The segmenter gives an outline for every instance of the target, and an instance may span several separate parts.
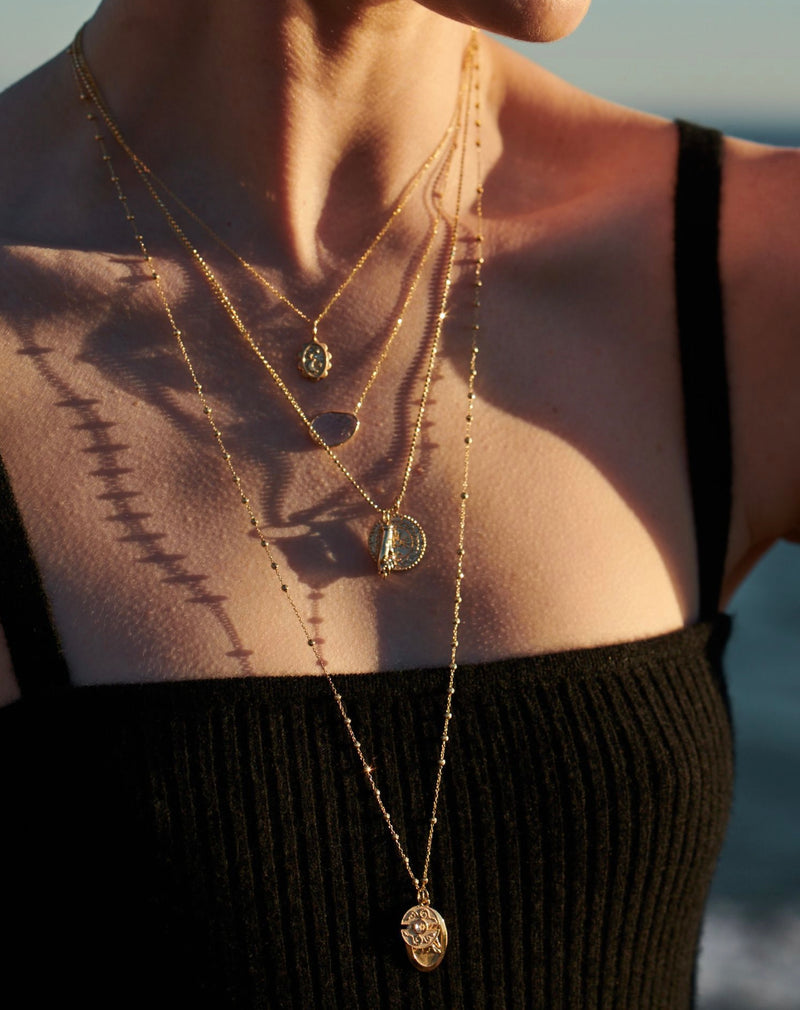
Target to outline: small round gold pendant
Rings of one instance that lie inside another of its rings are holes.
[[[406,946],[406,951],[411,962],[421,971],[428,972],[439,966],[443,959],[446,951],[448,938],[446,925],[442,916],[428,904],[419,904],[409,909],[401,920],[401,934]]]
[[[298,368],[302,376],[311,381],[319,381],[328,375],[332,364],[332,356],[326,344],[313,340],[301,347],[298,357]]]
[[[368,539],[368,548],[371,556],[378,566],[379,575],[386,578],[391,572],[408,570],[416,566],[423,558],[426,548],[426,536],[420,525],[411,517],[404,515],[385,516],[373,526]]]

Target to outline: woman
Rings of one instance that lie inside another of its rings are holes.
[[[352,3],[106,0],[72,48],[3,96],[0,118],[10,149],[2,164],[4,262],[2,355],[5,566],[2,740],[13,917],[42,908],[35,927],[15,928],[13,965],[45,950],[55,969],[26,976],[28,1006],[73,991],[86,1003],[271,1007],[689,1007],[701,910],[728,813],[731,735],[718,663],[728,624],[717,611],[767,545],[800,525],[798,155],[730,141],[601,102],[538,70],[470,27],[544,41],[572,31],[588,6],[582,0]]]

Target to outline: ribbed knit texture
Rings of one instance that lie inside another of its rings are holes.
[[[86,688],[0,712],[0,767],[10,771],[0,804],[7,817],[3,857],[15,867],[21,894],[4,899],[5,915],[18,925],[34,915],[18,934],[48,971],[24,974],[29,1007],[71,992],[85,1005],[244,1008],[392,1008],[541,1008],[545,1010],[685,1010],[692,1004],[692,980],[701,914],[729,810],[732,770],[729,717],[717,665],[728,622],[719,621],[638,643],[484,665],[461,670],[431,875],[432,900],[447,920],[452,943],[442,968],[423,976],[407,960],[397,927],[415,897],[343,729],[326,684],[318,678],[274,678]],[[446,682],[444,670],[340,678],[366,753],[375,756],[383,794],[417,868],[421,867]]]

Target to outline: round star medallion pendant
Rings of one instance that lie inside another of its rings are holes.
[[[442,916],[428,904],[420,904],[408,909],[401,921],[401,934],[406,946],[406,951],[411,963],[421,971],[426,972],[434,970],[443,960],[447,946],[448,938],[446,925]]]
[[[311,381],[318,381],[326,377],[330,370],[332,363],[332,356],[326,344],[313,340],[301,347],[298,357],[298,368],[302,376]]]
[[[386,578],[390,572],[408,570],[416,566],[423,558],[426,547],[426,536],[420,525],[408,515],[384,515],[371,529],[368,540],[368,548],[371,556],[378,566],[379,575]]]

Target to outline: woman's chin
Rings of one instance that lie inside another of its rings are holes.
[[[580,25],[589,9],[591,0],[548,0],[544,3],[534,2],[522,3],[521,6],[529,8],[530,14],[525,26],[525,34],[512,36],[528,41],[537,42],[551,42],[568,36]]]
[[[591,0],[416,0],[422,5],[437,13],[492,32],[523,41],[538,42],[551,42],[567,36],[580,24],[589,8]]]

